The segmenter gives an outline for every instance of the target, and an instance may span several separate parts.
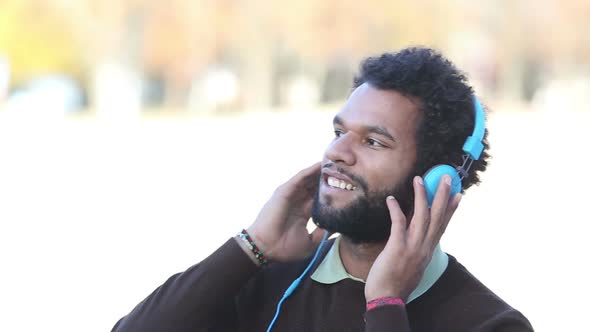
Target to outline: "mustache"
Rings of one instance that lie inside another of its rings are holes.
[[[336,165],[335,166],[333,162],[329,162],[322,166],[322,169],[326,168],[327,169],[332,169],[337,171],[338,172],[347,176],[361,187],[365,193],[368,193],[368,186],[367,181],[365,181],[362,177],[347,171],[341,167]]]

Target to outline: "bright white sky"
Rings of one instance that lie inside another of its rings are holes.
[[[319,159],[332,134],[331,120],[334,112],[286,112],[282,113],[254,113],[232,117],[169,119],[154,118],[116,123],[84,118],[35,121],[16,118],[0,118],[0,290],[0,331],[109,331],[118,320],[171,275],[198,262],[242,228],[249,225],[274,188],[297,171]],[[491,116],[490,126],[493,159],[482,185],[467,193],[442,242],[443,249],[456,257],[487,285],[531,320],[538,331],[573,330],[585,324],[590,275],[586,268],[587,263],[589,220],[583,190],[590,187],[590,177],[583,175],[588,162],[585,132],[588,128],[590,113],[498,113]]]

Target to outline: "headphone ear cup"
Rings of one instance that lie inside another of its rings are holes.
[[[428,206],[431,207],[440,181],[445,174],[448,174],[452,179],[450,196],[452,197],[453,195],[462,191],[462,186],[460,177],[456,169],[449,165],[436,165],[426,172],[423,178],[423,180],[426,191],[428,203]]]

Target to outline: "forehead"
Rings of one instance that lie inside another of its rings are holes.
[[[417,101],[411,99],[393,90],[383,90],[375,88],[368,83],[364,83],[354,90],[337,116],[343,121],[346,126],[354,127],[381,126],[386,128],[396,139],[403,140],[414,140],[415,132],[419,117],[419,109]]]

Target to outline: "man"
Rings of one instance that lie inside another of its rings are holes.
[[[412,48],[364,60],[348,101],[334,119],[335,138],[328,147],[322,161],[302,171],[277,189],[249,228],[227,242],[205,260],[168,280],[114,326],[115,331],[274,331],[532,331],[532,327],[524,316],[509,306],[483,285],[451,256],[443,252],[437,244],[460,201],[461,193],[451,194],[451,176],[442,176],[430,209],[422,176],[433,166],[439,164],[461,165],[463,156],[462,146],[474,128],[474,95],[463,74],[437,52],[424,48]],[[463,190],[479,182],[478,173],[485,170],[488,156],[485,150],[462,180]],[[327,232],[341,234],[319,249],[317,262],[310,255]],[[318,227],[312,234],[307,233],[306,224],[311,216]],[[290,296],[282,298],[288,287]],[[300,276],[296,286],[289,287]],[[481,143],[487,148],[485,137]]]

